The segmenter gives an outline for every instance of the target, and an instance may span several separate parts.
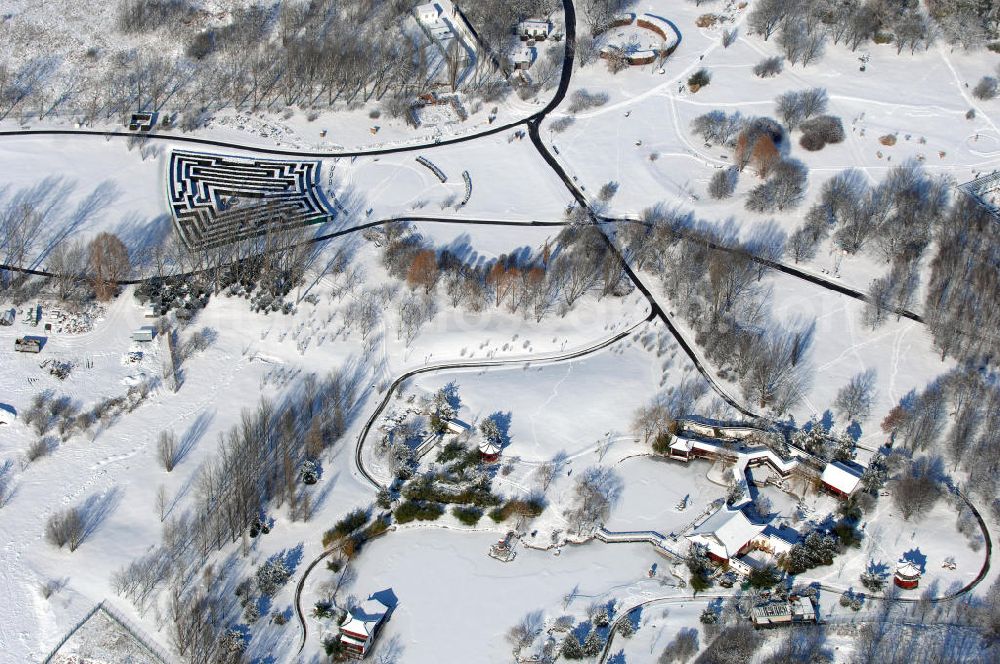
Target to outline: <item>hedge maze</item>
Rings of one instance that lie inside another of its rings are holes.
[[[185,244],[192,249],[211,248],[277,231],[326,221],[336,216],[319,187],[320,162],[271,160],[178,151],[173,151],[169,166],[169,198],[176,228]]]

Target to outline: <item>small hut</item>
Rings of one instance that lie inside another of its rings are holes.
[[[15,339],[15,351],[30,353],[38,353],[41,351],[43,344],[43,339],[36,337],[26,337]]]
[[[913,589],[918,586],[921,573],[920,568],[912,562],[908,561],[904,561],[898,564],[894,576],[894,582],[896,586],[905,589]]]

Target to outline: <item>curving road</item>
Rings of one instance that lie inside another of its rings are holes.
[[[271,155],[320,158],[388,155],[417,151],[442,146],[459,144],[502,133],[526,124],[537,123],[562,103],[569,86],[575,51],[575,30],[576,16],[575,7],[572,0],[562,0],[566,25],[565,53],[560,81],[553,96],[545,106],[527,117],[495,126],[485,130],[447,139],[440,139],[427,143],[419,143],[388,148],[347,151],[313,151],[294,149],[272,148],[232,141],[225,141],[173,134],[150,132],[134,132],[79,129],[32,129],[0,131],[0,137],[41,135],[46,136],[120,137],[128,138],[137,137],[160,141],[171,141],[209,147],[219,147]]]
[[[449,362],[427,365],[406,372],[395,379],[387,389],[382,400],[367,421],[359,435],[355,450],[355,463],[360,473],[375,489],[385,488],[364,466],[363,455],[364,444],[372,428],[390,401],[395,391],[401,383],[414,376],[423,374],[449,370],[475,369],[507,366],[514,367],[529,363],[534,366],[554,364],[576,359],[599,351],[627,337],[644,324],[653,320],[655,315],[651,312],[649,316],[611,337],[585,348],[562,354],[528,358],[489,360],[472,360],[465,362]]]

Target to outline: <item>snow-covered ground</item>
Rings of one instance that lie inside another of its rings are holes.
[[[258,662],[322,661],[321,622],[309,617],[302,656],[294,593],[309,564],[324,552],[320,535],[351,510],[371,506],[376,493],[356,465],[355,444],[391,382],[407,372],[430,368],[402,384],[400,393],[428,395],[453,382],[461,399],[460,418],[476,423],[497,412],[511,416],[503,470],[493,478],[493,489],[505,499],[536,494],[540,465],[558,459],[560,471],[545,490],[546,512],[528,524],[509,564],[487,556],[490,546],[514,526],[486,518],[470,529],[452,516],[400,526],[362,548],[346,592],[362,598],[390,587],[400,602],[380,640],[381,653],[399,645],[402,661],[510,662],[506,631],[527,613],[539,610],[549,629],[562,614],[580,622],[593,602],[614,602],[619,609],[644,603],[635,637],[616,640],[610,652],[616,664],[653,661],[681,626],[692,626],[720,588],[694,600],[671,572],[688,575],[648,544],[564,544],[577,477],[593,465],[613,468],[624,488],[605,525],[611,531],[682,532],[726,491],[720,467],[655,460],[632,426],[635,408],[684,385],[704,388],[692,407],[694,415],[731,416],[662,322],[646,322],[651,306],[638,290],[623,297],[588,296],[563,316],[553,310],[542,322],[497,307],[475,314],[450,308],[439,294],[439,313],[407,344],[396,308],[408,289],[388,276],[375,245],[356,234],[329,242],[324,251],[346,248],[361,276],[356,290],[335,296],[336,275],[309,275],[313,285],[293,292],[297,311],[288,315],[251,313],[246,300],[216,296],[179,338],[207,328],[210,344],[186,360],[177,392],[166,382],[167,341],[133,342],[130,333],[149,323],[129,286],[117,299],[70,323],[43,295],[41,327],[22,320],[34,300],[19,304],[15,325],[0,328],[0,402],[22,416],[0,427],[0,532],[5,570],[0,576],[0,660],[38,661],[98,602],[108,601],[160,649],[172,647],[157,610],[140,611],[114,592],[112,574],[161,542],[164,521],[195,506],[199,472],[216,454],[217,442],[261,397],[277,401],[295,395],[304,377],[349,367],[357,370],[360,401],[343,437],[323,456],[309,521],[292,521],[285,507],[268,509],[274,526],[242,551],[237,541],[209,558],[233,585],[274,554],[289,554],[293,577],[269,602],[288,623],[263,618],[251,631],[249,653]],[[727,8],[741,35],[729,49],[720,45],[722,27],[694,27],[705,6],[654,0],[633,7],[672,20],[683,33],[680,47],[663,66],[637,66],[612,77],[601,61],[574,70],[570,91],[608,92],[606,104],[579,112],[565,132],[549,131],[553,122],[570,115],[565,103],[543,121],[540,136],[588,198],[610,179],[620,183],[608,213],[631,216],[660,201],[742,234],[768,222],[790,233],[827,178],[848,167],[860,168],[873,182],[905,158],[920,158],[927,171],[963,181],[1000,166],[1000,100],[974,100],[967,87],[993,67],[991,56],[936,48],[911,55],[871,44],[866,72],[858,71],[858,53],[830,44],[822,63],[758,80],[750,68],[779,47],[746,34],[745,9]],[[560,222],[573,196],[531,144],[523,126],[473,141],[381,156],[318,158],[320,186],[347,211],[313,230],[319,235],[384,219],[423,216],[441,220],[413,222],[417,232],[472,265],[484,266],[502,255],[542,251],[561,229],[530,222]],[[136,256],[174,232],[167,201],[170,150],[199,148],[165,140],[130,149],[126,139],[96,136],[7,136],[0,138],[0,204],[33,187],[50,208],[24,264],[45,269],[54,243],[114,231]],[[867,368],[876,370],[876,395],[870,416],[861,422],[861,444],[874,447],[885,441],[878,424],[900,398],[955,366],[936,352],[925,325],[893,318],[873,333],[861,322],[863,303],[784,274],[767,273],[771,313],[779,326],[815,319],[812,384],[793,414],[799,423],[826,412],[848,378]],[[735,198],[719,202],[706,196],[707,181],[729,158],[691,134],[690,120],[712,108],[769,115],[780,92],[814,86],[828,89],[831,113],[843,118],[848,140],[815,153],[790,148],[811,169],[807,201],[795,211],[763,216],[743,210],[743,196],[757,181],[744,172]],[[198,136],[253,145],[320,151],[412,145],[483,130],[528,116],[547,101],[509,96],[490,122],[491,108],[477,109],[465,123],[412,131],[401,121],[371,118],[366,108],[287,118],[220,113]],[[862,546],[799,577],[838,589],[854,588],[870,559],[892,566],[903,556],[924,562],[923,588],[952,589],[976,579],[986,555],[957,530],[955,505],[944,499],[919,520],[904,521],[887,495],[865,519]],[[63,439],[49,431],[47,454],[29,462],[26,455],[38,436],[23,419],[36,394],[47,392],[81,410],[144,383],[150,394],[135,410]],[[13,1],[2,30],[43,33],[69,58],[100,35],[114,8],[67,5]],[[98,613],[61,653],[101,662],[138,650]],[[803,268],[863,290],[886,266],[871,255],[844,258],[827,244]],[[50,545],[44,536],[47,518],[69,506],[85,506],[89,532],[76,552]],[[348,328],[347,308],[359,289],[392,285],[370,337]],[[187,453],[169,474],[157,462],[157,435],[167,429],[186,441]],[[321,562],[305,579],[301,604],[306,616],[332,576]],[[375,428],[361,444],[360,463],[382,481],[391,474],[374,449]],[[801,503],[816,523],[837,507],[833,497],[810,492]],[[28,334],[48,337],[39,355],[15,353],[14,339]],[[790,522],[799,502],[766,489],[781,520]],[[712,71],[711,84],[692,94],[683,83],[700,66]],[[847,633],[831,637],[841,661],[853,647]],[[826,594],[823,615],[844,616],[835,594]],[[55,116],[33,128],[70,128],[72,119]],[[240,2],[202,2],[209,12],[224,13]],[[649,277],[654,297],[669,312],[668,295]],[[447,176],[444,183],[415,158],[424,156]],[[252,156],[253,150],[212,148],[213,153]],[[473,184],[468,205],[456,206],[465,196],[464,170]],[[63,378],[52,373],[53,361],[73,365]],[[737,384],[718,379],[723,389],[741,400]],[[886,133],[899,137],[891,148],[877,142]],[[675,318],[681,334],[693,344],[694,334]],[[0,291],[0,311],[15,306]],[[474,225],[470,221],[504,221],[510,225]]]

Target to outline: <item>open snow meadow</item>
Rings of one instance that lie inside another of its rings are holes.
[[[309,0],[119,0],[105,4],[8,0],[0,18],[0,662],[56,664],[310,664],[363,660],[385,664],[594,662],[598,664],[973,664],[1000,661],[1000,565],[992,558],[1000,514],[1000,5],[991,0]]]

